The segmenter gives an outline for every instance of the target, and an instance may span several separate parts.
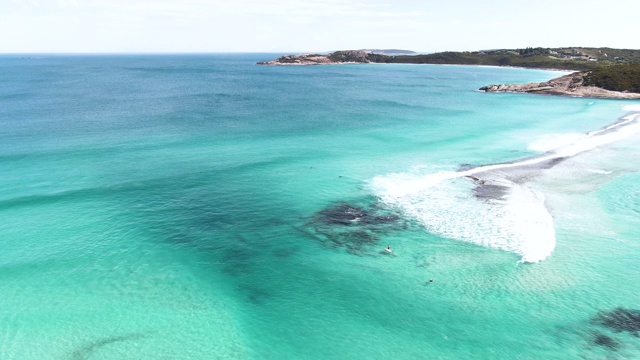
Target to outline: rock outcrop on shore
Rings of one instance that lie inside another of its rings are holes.
[[[258,65],[284,65],[282,66],[290,65],[313,65],[330,64],[335,63],[326,56],[328,55],[310,54],[304,54],[302,55],[289,55],[280,57],[274,60],[268,61],[258,62]]]
[[[608,98],[613,99],[640,99],[640,93],[622,92],[612,91],[593,86],[584,86],[584,78],[589,72],[577,72],[553,79],[546,82],[523,84],[505,84],[484,86],[478,89],[487,92],[519,92],[539,94],[558,95],[577,97]]]
[[[319,65],[338,64],[359,63],[359,64],[372,62],[368,58],[370,52],[359,50],[350,50],[346,51],[337,51],[327,55],[313,54],[289,55],[283,56],[271,61],[258,62],[258,65],[278,65],[282,66],[301,65]]]

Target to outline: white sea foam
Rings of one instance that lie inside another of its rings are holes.
[[[555,248],[555,235],[552,218],[544,205],[544,196],[528,187],[521,186],[503,179],[490,180],[491,184],[504,186],[508,189],[506,195],[498,199],[479,199],[471,193],[472,182],[459,178],[468,172],[443,172],[424,176],[405,174],[396,174],[374,178],[371,183],[374,192],[387,204],[398,207],[419,221],[431,232],[449,238],[470,242],[478,245],[500,249],[519,254],[524,262],[537,262],[546,258]]]
[[[640,104],[635,104],[633,105],[627,105],[623,107],[623,110],[626,111],[640,111]]]
[[[556,241],[553,219],[546,206],[543,194],[537,191],[531,174],[554,171],[551,165],[560,160],[570,158],[593,149],[640,134],[640,113],[631,113],[615,123],[587,134],[569,134],[565,136],[550,136],[550,142],[538,144],[547,151],[539,156],[508,163],[492,164],[461,171],[445,171],[424,175],[413,173],[393,174],[375,177],[371,182],[372,191],[385,203],[399,208],[422,223],[431,232],[449,238],[470,242],[475,244],[509,251],[520,255],[523,262],[538,262],[549,256],[555,247]],[[487,196],[475,196],[472,189],[476,184],[496,193]],[[475,184],[464,177],[476,178]],[[560,144],[551,150],[551,143]],[[611,172],[601,171],[605,176]]]
[[[597,169],[589,169],[590,172],[597,174],[604,175],[608,175],[612,173],[612,171]]]
[[[527,149],[531,151],[541,152],[545,152],[565,146],[569,145],[576,142],[584,139],[587,135],[583,133],[565,133],[563,134],[553,134],[545,135],[536,139],[527,145]]]

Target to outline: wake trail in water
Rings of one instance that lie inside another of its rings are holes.
[[[424,225],[429,232],[445,237],[512,252],[521,256],[521,262],[538,262],[548,257],[554,251],[556,240],[553,218],[545,205],[545,197],[534,185],[534,179],[543,173],[552,171],[560,163],[590,151],[640,134],[640,107],[624,107],[630,112],[618,121],[600,129],[583,134],[566,134],[546,143],[558,146],[539,155],[510,162],[490,164],[456,171],[442,171],[424,175],[412,173],[389,174],[371,179],[372,190],[384,203],[398,208]],[[605,171],[594,170],[603,174],[609,174]]]

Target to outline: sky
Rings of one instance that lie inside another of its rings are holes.
[[[190,0],[179,1],[158,0],[0,0],[0,53],[108,53],[273,52],[287,53],[318,52],[351,49],[406,49],[420,52],[465,51],[505,48],[585,46],[640,49],[637,20],[640,9],[640,1],[636,0],[332,0]]]

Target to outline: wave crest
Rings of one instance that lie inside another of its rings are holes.
[[[462,179],[457,172],[445,172],[423,176],[404,174],[395,174],[377,177],[372,180],[371,184],[375,194],[387,204],[398,208],[424,225],[427,230],[441,236],[468,242],[483,246],[509,251],[521,255],[521,262],[538,262],[549,256],[555,247],[556,239],[551,216],[544,205],[544,196],[534,190],[503,179],[483,180],[485,186],[494,187],[490,192],[497,196],[481,196],[470,191],[471,183],[466,179]]]
[[[371,182],[373,192],[388,205],[395,206],[419,221],[431,232],[445,237],[512,252],[522,256],[521,262],[539,262],[549,256],[555,248],[556,240],[553,220],[545,204],[545,197],[532,186],[534,179],[543,173],[552,174],[557,165],[573,157],[616,142],[638,136],[640,132],[640,112],[631,112],[618,121],[600,129],[584,134],[551,135],[529,145],[529,148],[545,152],[539,155],[510,162],[485,165],[458,171],[447,171],[424,175],[408,173],[387,175],[375,177]],[[595,174],[609,178],[613,172],[600,169],[575,173],[584,178],[585,174]],[[582,179],[574,179],[572,183],[580,183]]]

